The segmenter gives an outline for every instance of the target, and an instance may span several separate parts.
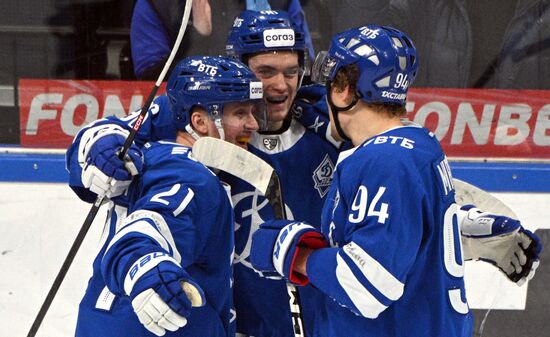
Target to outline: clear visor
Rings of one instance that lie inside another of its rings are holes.
[[[267,130],[267,109],[263,100],[250,100],[250,101],[227,103],[224,104],[222,114],[215,113],[210,113],[211,117],[215,120],[221,117],[221,121],[224,128],[227,127],[234,129],[241,129],[244,131],[263,131]]]
[[[330,57],[328,51],[320,51],[317,55],[313,64],[311,72],[311,78],[312,82],[320,84],[325,84],[329,78],[333,69],[336,64],[336,60],[334,58]]]

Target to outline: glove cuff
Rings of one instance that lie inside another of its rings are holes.
[[[135,285],[140,278],[146,273],[152,269],[157,266],[162,262],[166,261],[174,263],[177,266],[181,268],[180,264],[171,256],[165,252],[154,252],[145,255],[136,260],[133,264],[128,271],[124,280],[124,291],[126,295],[130,296]]]
[[[321,248],[326,246],[326,241],[323,235],[310,225],[299,222],[295,222],[287,225],[280,231],[276,241],[273,253],[273,265],[278,273],[285,276],[292,282],[298,285],[306,285],[309,281],[307,276],[301,274],[293,271],[297,256],[301,246],[313,249]],[[290,260],[286,253],[292,252],[292,258]]]
[[[304,286],[309,283],[309,279],[306,275],[299,273],[294,270],[294,266],[300,253],[304,249],[315,250],[328,247],[328,243],[323,235],[319,232],[315,231],[310,231],[312,232],[307,232],[300,237],[289,269],[289,276],[288,278],[290,282],[300,286]]]

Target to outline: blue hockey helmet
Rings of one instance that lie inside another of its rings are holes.
[[[292,22],[287,12],[270,10],[260,11],[244,10],[240,15],[235,18],[233,25],[229,33],[226,44],[226,53],[230,56],[240,59],[241,61],[245,61],[247,56],[254,54],[265,52],[270,52],[280,50],[290,50],[299,52],[303,67],[308,53],[306,44],[304,31]]]
[[[253,101],[259,104],[263,104],[262,98],[263,96],[262,83],[249,68],[242,63],[229,57],[217,56],[193,56],[181,60],[171,73],[166,89],[177,130],[189,131],[190,117],[192,108],[197,106],[206,110],[212,118],[220,120],[223,114],[223,106],[227,103]]]
[[[352,64],[357,64],[360,72],[356,87],[358,97],[367,102],[395,103],[405,104],[408,89],[416,77],[418,66],[418,60],[415,48],[410,38],[402,32],[394,28],[385,26],[368,25],[345,31],[333,37],[328,52],[320,52],[317,56],[312,71],[312,81],[319,83],[325,83],[333,81],[338,70],[345,66]]]

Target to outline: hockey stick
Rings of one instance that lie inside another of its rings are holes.
[[[452,179],[455,187],[455,201],[460,205],[466,205],[470,204],[475,206],[480,209],[494,214],[503,215],[514,219],[518,219],[517,215],[506,205],[500,200],[489,193],[464,181],[457,179]]]
[[[192,156],[206,166],[226,172],[247,182],[264,195],[274,210],[277,219],[286,219],[286,212],[283,200],[281,187],[279,178],[276,172],[270,165],[260,158],[242,148],[222,140],[210,137],[201,137],[193,145]],[[294,337],[304,337],[305,333],[298,289],[293,284],[287,283],[287,291],[289,295],[289,306],[292,317]]]
[[[90,210],[57,275],[26,337],[33,337],[35,336],[67,273],[100,207],[105,196],[98,196]],[[119,158],[123,160],[133,142],[150,107],[165,76],[168,71],[180,45],[188,23],[191,9],[192,0],[186,0],[186,3],[180,28],[174,45],[161,73],[143,106],[139,115],[135,121],[131,131],[124,144],[119,154]],[[184,283],[182,286],[192,301],[197,297],[193,292],[188,293],[189,289]]]

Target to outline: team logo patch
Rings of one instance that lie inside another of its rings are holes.
[[[265,138],[263,139],[263,143],[264,147],[268,150],[271,150],[275,149],[278,143],[278,139],[276,138]]]
[[[328,191],[330,186],[332,182],[334,167],[333,163],[328,155],[327,154],[319,165],[314,171],[312,177],[314,181],[314,186],[317,190],[321,198],[325,196]]]

